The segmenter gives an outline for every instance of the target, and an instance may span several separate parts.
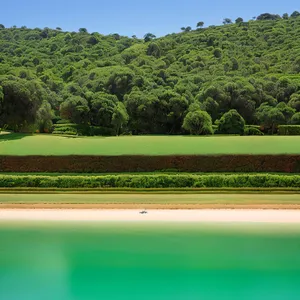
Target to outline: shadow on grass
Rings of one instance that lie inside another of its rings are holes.
[[[7,134],[0,134],[0,142],[5,142],[10,141],[17,140],[30,136],[32,136],[32,134],[15,133],[11,133]]]

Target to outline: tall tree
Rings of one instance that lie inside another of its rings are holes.
[[[98,92],[100,93],[95,93],[92,97],[91,105],[90,118],[92,125],[105,127],[109,128],[113,127],[112,124],[112,117],[119,99],[114,95],[107,94],[102,92]]]
[[[244,22],[243,18],[240,17],[236,19],[235,22],[236,24],[240,24]]]
[[[224,26],[225,25],[228,24],[232,24],[232,20],[229,18],[225,18],[223,21]]]
[[[39,92],[38,88],[32,92],[30,85],[24,80],[13,79],[15,80],[6,80],[0,81],[1,90],[0,97],[0,127],[7,125],[9,129],[17,131],[23,130],[27,128],[27,126],[35,123],[37,110],[41,104],[40,100],[36,98],[34,93],[38,94]]]
[[[116,135],[119,135],[122,128],[122,127],[128,123],[129,117],[125,107],[123,103],[119,102],[118,103],[115,108],[114,112],[112,116],[112,124],[114,125],[116,133]]]
[[[295,18],[300,16],[300,12],[296,11],[294,11],[291,15],[292,18]]]
[[[204,26],[204,22],[202,21],[201,21],[197,23],[197,28],[202,28]]]
[[[67,100],[62,103],[60,107],[60,113],[62,118],[70,121],[77,124],[84,124],[88,123],[89,117],[89,108],[87,100],[79,96],[70,96]]]
[[[265,127],[265,130],[270,130],[271,134],[275,133],[278,126],[286,123],[286,121],[285,117],[281,111],[277,108],[271,107],[267,104],[264,103],[258,108],[256,113],[256,117],[259,123]]]
[[[288,13],[284,13],[282,16],[283,19],[287,20],[289,17]]]
[[[44,100],[38,111],[37,112],[36,123],[38,128],[40,132],[49,133],[51,130],[53,124],[52,121],[54,117],[54,113],[49,102],[45,101]]]
[[[155,35],[151,33],[148,33],[144,35],[144,41],[147,42],[148,42],[156,38],[156,36]]]
[[[87,33],[88,32],[86,28],[79,28],[79,33]]]

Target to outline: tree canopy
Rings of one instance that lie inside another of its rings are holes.
[[[233,25],[230,18],[223,19],[226,26],[216,26],[204,27],[204,22],[199,22],[194,30],[189,26],[179,33],[174,33],[158,38],[153,33],[147,33],[142,40],[135,36],[131,38],[114,33],[106,36],[96,32],[89,33],[87,29],[81,27],[78,32],[66,32],[60,29],[15,27],[7,28],[0,24],[0,128],[5,125],[14,130],[24,130],[30,125],[34,125],[43,130],[62,119],[79,124],[109,128],[120,134],[124,131],[136,134],[183,134],[187,131],[182,127],[185,119],[193,111],[206,111],[215,123],[221,122],[224,115],[235,110],[247,124],[262,125],[275,133],[277,125],[297,123],[300,110],[300,13],[296,11],[289,15],[284,13],[282,16],[266,13],[259,15],[256,20],[245,21],[239,16]]]

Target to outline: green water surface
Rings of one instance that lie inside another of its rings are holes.
[[[219,225],[158,223],[154,224],[128,223],[29,223],[0,223],[0,300],[29,300],[110,299],[285,299],[300,299],[300,227],[293,227],[285,225]]]

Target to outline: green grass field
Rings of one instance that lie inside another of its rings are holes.
[[[44,194],[0,194],[0,204],[225,204],[249,204],[253,205],[258,204],[300,204],[300,199],[299,194],[168,194],[88,194]]]
[[[181,136],[135,136],[113,137],[89,137],[75,138],[61,137],[49,135],[36,135],[8,134],[0,135],[0,155],[165,155],[180,154],[184,155],[219,154],[300,154],[300,136],[219,136],[203,137]]]

